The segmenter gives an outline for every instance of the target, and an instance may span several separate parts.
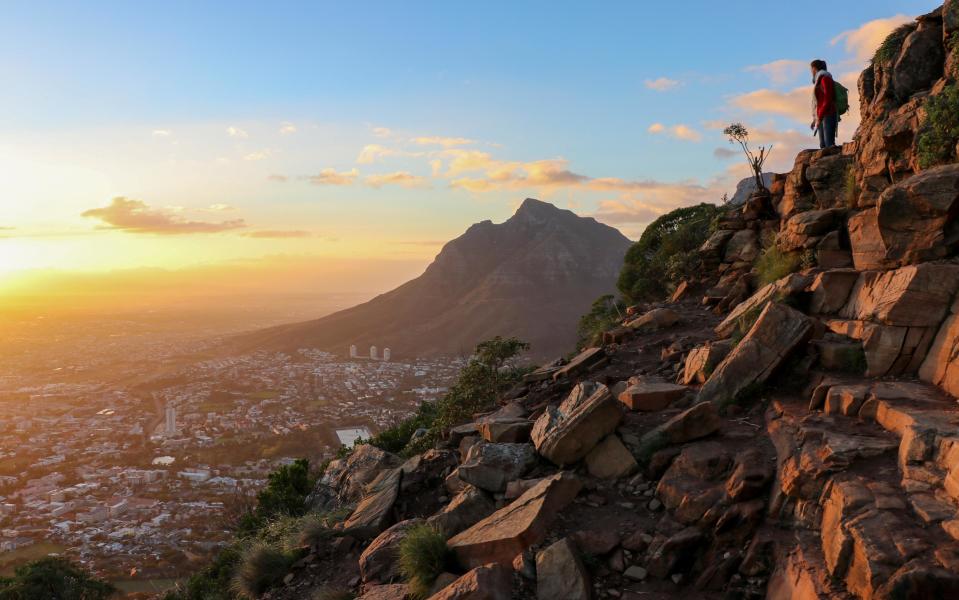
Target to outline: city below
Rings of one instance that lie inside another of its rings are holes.
[[[213,342],[196,337],[186,340],[172,334],[142,356],[143,362],[131,361],[136,335],[123,342],[76,335],[70,340],[87,351],[62,352],[60,363],[51,357],[50,368],[25,369],[19,360],[8,360],[0,379],[0,572],[9,574],[15,565],[53,553],[69,556],[128,591],[156,591],[200,568],[231,536],[230,523],[250,504],[269,473],[280,465],[305,456],[317,465],[359,438],[366,438],[410,414],[420,403],[441,396],[462,365],[462,359],[391,360],[391,350],[371,348],[366,359],[352,345],[346,359],[327,352],[303,349],[291,354],[258,352],[233,356],[217,356],[209,351]]]

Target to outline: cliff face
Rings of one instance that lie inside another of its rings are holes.
[[[629,240],[613,228],[537,200],[527,199],[510,219],[500,225],[487,221],[473,225],[461,236],[448,243],[421,276],[366,303],[317,320],[273,328],[241,339],[242,344],[258,348],[291,349],[310,347],[342,352],[354,343],[363,351],[371,345],[391,348],[394,356],[411,356],[435,354],[470,354],[477,343],[498,335],[515,336],[531,343],[534,356],[542,357],[564,348],[574,347],[577,320],[598,296],[615,291],[615,283]]]
[[[364,598],[406,598],[395,567],[395,553],[409,527],[425,521],[442,529],[455,560],[435,586],[433,598],[769,598],[777,600],[959,598],[959,168],[955,153],[942,155],[938,166],[924,166],[920,138],[930,125],[924,108],[955,85],[959,1],[952,1],[897,33],[861,78],[863,123],[855,142],[841,148],[800,152],[791,172],[774,176],[769,194],[752,194],[741,207],[729,208],[702,249],[703,276],[680,286],[669,303],[629,307],[630,318],[603,336],[604,344],[535,371],[491,413],[448,431],[436,448],[405,461],[367,445],[329,467],[313,498],[316,507],[349,506],[352,515],[335,530],[352,554],[313,546],[310,559],[320,567],[294,574],[290,587],[275,597],[293,597],[328,581],[345,581]],[[464,259],[452,256],[436,263],[454,279]],[[779,278],[763,285],[762,277],[778,272]]]

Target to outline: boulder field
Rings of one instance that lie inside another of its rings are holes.
[[[444,532],[453,559],[430,592],[431,599],[623,599],[918,600],[959,596],[959,163],[921,168],[917,135],[924,125],[924,103],[955,83],[959,0],[953,0],[900,31],[902,43],[880,57],[859,77],[862,123],[854,142],[835,149],[802,151],[790,173],[771,175],[769,190],[755,192],[740,206],[726,208],[701,250],[702,276],[682,283],[667,302],[637,305],[595,345],[533,371],[492,410],[450,430],[434,449],[406,460],[367,445],[330,464],[309,501],[316,509],[340,509],[349,514],[329,538],[315,544],[269,599],[305,598],[332,583],[363,599],[406,600],[411,593],[396,568],[396,551],[410,527],[429,522]],[[793,272],[762,285],[758,262],[772,251],[797,258]]]

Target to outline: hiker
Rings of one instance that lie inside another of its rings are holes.
[[[818,59],[811,62],[811,70],[813,78],[814,90],[812,106],[814,119],[811,128],[818,132],[820,143],[820,148],[827,148],[835,146],[839,117],[836,104],[836,97],[835,84],[832,76],[827,70],[827,65],[825,61]]]

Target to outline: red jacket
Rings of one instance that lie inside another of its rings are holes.
[[[835,97],[834,82],[832,77],[827,73],[820,77],[818,82],[815,87],[816,109],[817,118],[820,120],[826,116],[836,114]]]

